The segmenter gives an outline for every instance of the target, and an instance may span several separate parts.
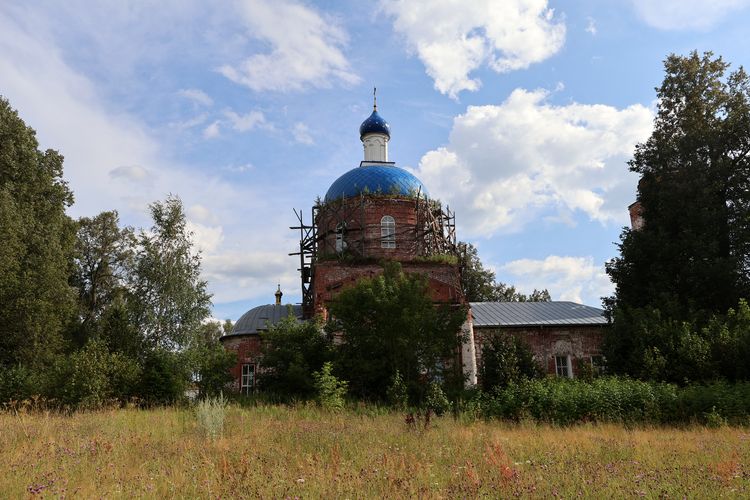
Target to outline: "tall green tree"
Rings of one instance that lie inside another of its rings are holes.
[[[80,345],[100,330],[104,319],[110,320],[113,316],[107,314],[109,308],[119,299],[127,295],[126,280],[132,269],[136,242],[132,227],[120,228],[117,211],[106,211],[92,218],[79,218],[75,247],[75,264],[72,280],[78,291],[78,317],[73,329],[73,335]]]
[[[688,332],[700,336],[707,321],[716,314],[723,314],[750,293],[750,80],[742,68],[728,74],[729,64],[709,52],[702,55],[694,52],[686,57],[671,55],[665,60],[665,78],[657,90],[658,106],[653,133],[647,141],[637,146],[629,168],[641,175],[638,192],[644,224],[640,229],[622,231],[619,256],[607,264],[607,271],[615,285],[615,295],[604,301],[616,324],[606,341],[609,365],[616,371],[636,372],[649,365],[654,376],[664,376],[659,366],[669,366],[677,361],[669,355],[692,346],[703,351],[680,354],[684,359],[701,359],[708,348],[694,339],[685,347],[683,339]]]
[[[351,393],[366,398],[384,400],[394,374],[398,371],[414,397],[418,398],[424,393],[425,383],[432,380],[460,377],[460,367],[453,361],[461,340],[459,333],[466,316],[465,309],[446,306],[435,306],[430,298],[426,276],[419,274],[404,274],[399,263],[387,263],[381,276],[361,280],[355,285],[341,292],[329,308],[332,319],[328,327],[330,331],[340,332],[344,340],[337,346],[336,368],[341,377],[348,380]]]
[[[75,293],[68,283],[68,276],[72,258],[75,230],[75,224],[64,212],[73,202],[72,194],[63,178],[63,157],[54,150],[39,151],[34,130],[26,126],[6,100],[0,97],[0,340],[0,365],[22,364],[32,367],[48,366],[63,347],[63,330],[72,317],[75,303]]]
[[[206,281],[200,278],[200,254],[194,251],[192,245],[192,236],[186,225],[186,218],[181,199],[170,195],[164,202],[155,202],[149,206],[154,223],[150,231],[141,231],[138,237],[138,249],[134,257],[133,271],[129,277],[129,285],[131,292],[133,322],[141,329],[146,345],[155,348],[174,349],[187,344],[191,333],[200,328],[202,321],[209,316],[211,303]]]
[[[532,293],[528,295],[518,292],[514,286],[496,281],[496,274],[491,270],[485,268],[479,257],[477,248],[470,243],[459,242],[459,250],[462,255],[462,271],[461,280],[463,293],[468,302],[529,302],[551,301],[551,296],[546,289],[540,290],[534,289]]]

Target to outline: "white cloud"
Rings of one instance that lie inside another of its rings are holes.
[[[310,145],[315,144],[312,136],[310,133],[309,127],[305,124],[300,122],[298,122],[293,125],[292,133],[295,140],[301,144]]]
[[[131,166],[121,166],[111,170],[110,169],[109,176],[114,179],[124,179],[133,182],[148,182],[153,179],[153,175],[149,170],[137,165]]]
[[[647,108],[638,104],[622,109],[604,105],[587,105],[575,103],[559,106],[547,103],[548,91],[516,89],[501,105],[469,106],[465,114],[455,117],[448,145],[426,153],[420,161],[416,174],[430,189],[431,195],[447,202],[461,213],[467,232],[476,235],[490,235],[500,230],[514,231],[543,211],[582,211],[594,220],[624,222],[628,219],[625,207],[634,199],[636,178],[628,172],[626,161],[631,157],[635,144],[648,138],[652,125],[652,112]]]
[[[211,282],[228,284],[216,290],[215,300],[220,302],[250,297],[256,298],[267,297],[267,302],[272,302],[274,292],[276,288],[269,285],[278,283],[282,284],[282,289],[296,291],[299,286],[299,276],[289,258],[282,252],[257,252],[227,252],[204,256],[202,264],[203,275]]]
[[[597,30],[596,23],[594,19],[588,16],[587,20],[587,24],[585,30],[588,34],[589,33],[593,36],[597,35]]]
[[[203,124],[208,118],[208,114],[204,113],[186,120],[182,121],[171,122],[167,125],[171,128],[179,130],[186,130]]]
[[[246,86],[255,91],[298,91],[309,87],[328,88],[335,82],[347,85],[358,83],[360,79],[352,70],[343,52],[348,40],[347,34],[334,19],[324,17],[312,8],[294,0],[279,0],[272,2],[260,0],[241,0],[240,9],[250,37],[261,41],[270,46],[270,52],[253,54],[237,64],[225,64],[218,70],[233,82]]]
[[[255,169],[254,165],[250,163],[239,165],[230,165],[221,169],[232,173],[243,173],[251,171]]]
[[[605,272],[603,265],[595,265],[592,257],[576,257],[551,255],[542,260],[522,259],[509,262],[500,267],[500,271],[513,276],[513,282],[519,290],[528,293],[534,289],[548,289],[553,299],[582,303],[588,302],[592,305],[600,306],[599,298],[611,294],[614,287]]]
[[[195,248],[204,253],[213,253],[218,251],[224,238],[223,229],[220,225],[214,226],[210,226],[198,223],[188,219],[187,224],[187,228],[192,234],[192,240]]]
[[[181,96],[186,98],[199,105],[207,107],[213,105],[213,99],[200,89],[182,89],[177,93]]]
[[[216,138],[220,136],[220,121],[216,120],[203,129],[203,138],[209,139]]]
[[[270,128],[263,113],[259,111],[251,111],[246,114],[241,115],[231,110],[225,110],[224,115],[230,122],[234,130],[242,132],[249,131],[259,128]]]
[[[425,64],[428,75],[434,79],[436,89],[455,98],[462,90],[477,90],[481,84],[480,80],[469,75],[485,64],[498,73],[524,69],[553,55],[562,47],[565,37],[565,27],[562,21],[555,19],[553,9],[548,8],[546,0],[474,0],[467,2],[456,0],[383,0],[381,4],[383,10],[394,18],[394,29],[405,37],[409,46]]]
[[[196,222],[204,224],[209,224],[216,225],[219,223],[219,219],[213,211],[209,208],[202,204],[195,204],[187,208],[187,213],[188,217]]]
[[[147,205],[153,201],[163,199],[171,193],[179,196],[186,206],[196,243],[204,252],[204,273],[215,302],[239,300],[264,295],[269,287],[272,295],[278,279],[290,290],[296,290],[295,260],[285,255],[297,245],[284,230],[278,236],[266,227],[283,228],[288,226],[288,213],[278,214],[278,192],[260,194],[257,188],[245,185],[241,189],[204,170],[173,161],[169,145],[161,141],[159,132],[134,116],[120,111],[105,99],[101,86],[66,62],[78,46],[67,47],[56,40],[50,27],[59,22],[59,18],[43,9],[35,10],[28,4],[18,4],[10,8],[0,2],[0,86],[2,93],[28,125],[36,129],[41,148],[54,147],[65,156],[64,174],[77,198],[70,210],[71,216],[91,216],[103,210],[119,210],[123,224],[148,228]],[[88,25],[89,10],[81,8],[76,22]],[[101,47],[93,45],[88,48],[94,53]],[[260,243],[257,234],[267,230]],[[92,53],[91,57],[98,60],[102,54]]]
[[[713,27],[733,12],[743,9],[750,6],[750,0],[631,0],[638,15],[650,26],[664,30],[707,30]]]

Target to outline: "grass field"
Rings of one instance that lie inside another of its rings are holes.
[[[679,498],[750,497],[750,428],[626,428],[615,425],[586,425],[563,428],[531,424],[507,424],[496,422],[461,423],[449,417],[434,418],[427,429],[407,426],[401,413],[364,415],[359,412],[332,414],[310,407],[269,406],[245,409],[231,406],[227,411],[223,435],[213,439],[207,436],[190,409],[114,410],[66,415],[52,413],[0,413],[0,497],[59,496],[94,497],[261,497],[270,498],[349,497],[539,497],[622,497]]]

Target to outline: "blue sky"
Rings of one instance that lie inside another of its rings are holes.
[[[173,193],[183,198],[196,242],[203,252],[203,273],[214,296],[214,317],[236,319],[250,307],[272,301],[277,281],[291,303],[300,300],[295,258],[286,256],[297,246],[292,208],[303,209],[308,218],[313,201],[338,177],[363,159],[357,128],[370,112],[372,87],[377,85],[379,110],[393,128],[389,159],[414,172],[434,195],[457,211],[459,239],[478,245],[482,259],[500,278],[524,291],[548,287],[554,300],[573,300],[596,306],[612,290],[602,265],[612,257],[638,182],[625,166],[635,144],[648,138],[665,55],[712,50],[736,66],[748,64],[750,0],[587,0],[563,2],[538,0],[383,0],[379,2],[274,0],[121,2],[11,0],[0,4],[0,91],[36,131],[42,147],[58,149],[65,157],[65,174],[77,198],[70,215],[78,217],[116,208],[125,224],[147,226],[147,204]]]

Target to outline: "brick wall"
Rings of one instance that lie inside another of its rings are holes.
[[[553,326],[531,327],[512,327],[500,328],[474,327],[475,345],[478,366],[481,366],[482,348],[493,335],[512,335],[525,341],[531,349],[537,362],[548,374],[555,374],[555,356],[571,356],[574,377],[578,375],[578,360],[589,363],[591,356],[597,356],[602,354],[601,348],[605,326],[591,326]]]
[[[256,367],[256,373],[261,352],[262,342],[259,335],[240,335],[236,336],[232,336],[222,339],[222,344],[225,349],[237,352],[237,364],[231,368],[230,372],[233,378],[232,387],[234,391],[239,392],[240,388],[242,365],[246,363],[253,363]]]
[[[348,265],[333,261],[317,263],[315,269],[314,284],[313,288],[315,309],[316,313],[325,314],[326,304],[345,288],[352,286],[362,278],[369,278],[382,274],[383,268],[377,264],[356,264]],[[404,272],[410,274],[415,273],[427,275],[429,288],[434,303],[463,303],[458,267],[447,264],[404,262],[402,268]]]
[[[347,252],[359,257],[405,261],[411,260],[421,254],[417,228],[417,202],[415,198],[401,197],[369,196],[362,198],[356,197],[338,201],[323,207],[317,216],[316,223],[319,239],[318,252],[320,256],[333,255],[337,254],[336,241],[337,227],[343,227],[343,238]],[[381,219],[387,214],[395,219],[396,248],[381,248]]]

